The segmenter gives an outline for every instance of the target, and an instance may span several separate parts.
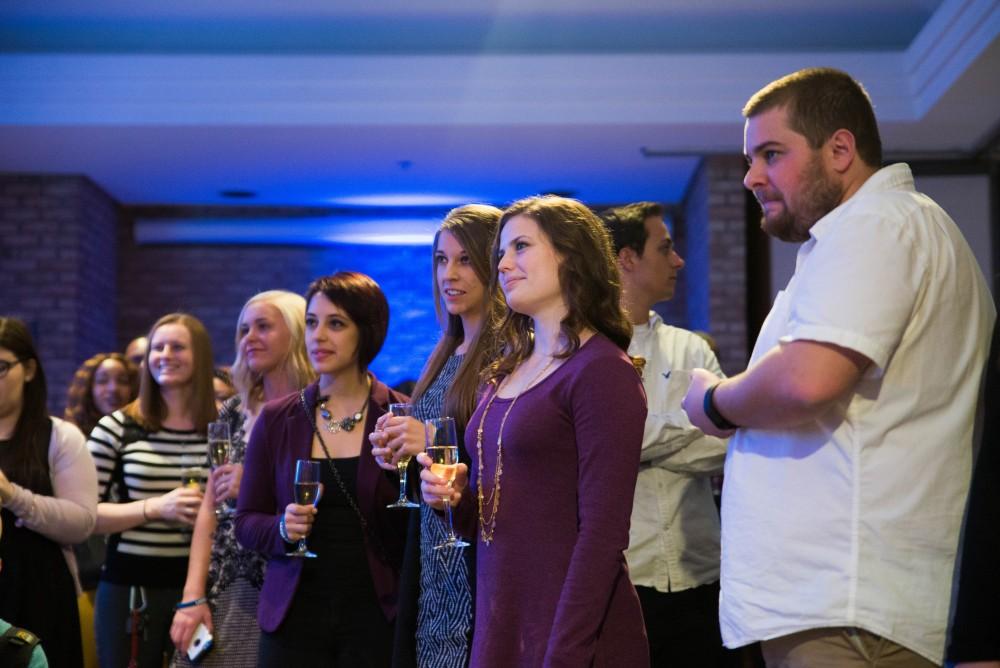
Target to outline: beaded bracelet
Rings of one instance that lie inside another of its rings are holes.
[[[284,514],[282,515],[279,521],[279,525],[278,525],[280,537],[288,544],[293,544],[296,542],[288,537]]]

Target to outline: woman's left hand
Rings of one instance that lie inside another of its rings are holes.
[[[238,496],[243,470],[242,464],[225,464],[216,468],[212,473],[210,479],[210,483],[213,487],[214,496],[217,503],[230,499],[236,499]]]
[[[468,483],[468,469],[465,463],[456,464],[456,476],[451,486],[443,479],[433,473],[432,468],[433,463],[430,457],[424,452],[416,456],[417,462],[423,467],[420,474],[421,482],[421,493],[425,503],[436,510],[444,510],[444,499],[449,499],[450,506],[457,506],[461,499],[462,493]]]

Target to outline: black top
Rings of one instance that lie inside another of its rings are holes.
[[[309,548],[318,558],[305,559],[299,590],[309,589],[311,594],[326,592],[343,594],[345,589],[354,591],[361,595],[371,596],[373,589],[370,579],[362,528],[357,515],[345,497],[332,472],[330,464],[336,466],[339,476],[352,500],[357,504],[357,469],[359,457],[320,459],[321,469],[322,495],[319,502],[313,528],[307,540]]]

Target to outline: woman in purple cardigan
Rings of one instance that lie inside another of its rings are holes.
[[[624,558],[646,410],[641,380],[626,353],[632,330],[621,309],[619,279],[607,233],[595,215],[579,202],[555,196],[518,201],[504,212],[494,247],[497,264],[490,283],[502,287],[509,309],[498,333],[505,346],[501,358],[487,370],[489,384],[467,427],[465,441],[472,458],[470,477],[462,464],[451,492],[428,468],[421,472],[424,501],[440,508],[442,498],[450,494],[467,537],[478,539],[476,605],[471,667],[649,666],[648,649],[638,597],[630,582]],[[418,458],[425,467],[431,463],[424,453]]]
[[[383,344],[388,326],[388,304],[378,285],[368,276],[350,271],[315,280],[307,291],[306,348],[320,380],[302,391],[264,405],[248,443],[243,480],[237,504],[236,536],[245,547],[260,551],[269,559],[257,614],[262,632],[258,656],[260,667],[315,666],[389,666],[399,567],[405,538],[407,514],[385,509],[398,495],[397,481],[374,464],[367,436],[390,402],[405,401],[366,370]],[[323,492],[316,507],[295,504],[293,486],[296,459],[310,459],[320,461]],[[317,559],[286,557],[305,536]]]

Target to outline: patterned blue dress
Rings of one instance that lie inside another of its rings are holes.
[[[416,634],[416,657],[419,668],[462,668],[467,664],[471,639],[473,610],[470,580],[471,548],[460,550],[433,550],[434,546],[444,541],[446,536],[442,519],[428,506],[421,503],[419,541],[419,591]],[[418,419],[423,420],[442,416],[445,392],[454,380],[462,360],[463,355],[451,355],[433,382],[414,405],[414,414]],[[463,447],[459,444],[463,461],[469,461]]]

